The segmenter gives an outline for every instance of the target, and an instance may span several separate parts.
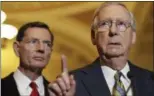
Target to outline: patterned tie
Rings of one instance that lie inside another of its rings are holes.
[[[39,94],[37,90],[37,86],[35,82],[31,82],[30,85],[31,89],[32,87],[32,91],[30,95],[31,96],[39,96]]]
[[[117,71],[114,77],[115,79],[115,84],[113,88],[113,96],[126,96],[126,94],[124,86],[121,81],[120,78],[122,75],[122,73],[118,71],[118,73]]]

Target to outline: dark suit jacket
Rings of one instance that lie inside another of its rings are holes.
[[[10,74],[10,75],[6,77],[1,80],[1,96],[20,96],[20,94],[19,94],[15,80],[13,76],[13,73]],[[49,82],[44,78],[43,77],[44,81],[45,92],[45,96],[49,96],[48,90],[47,87]]]
[[[69,72],[74,75],[76,82],[76,95],[74,96],[111,96],[111,94],[108,87],[101,69],[99,59],[97,59],[91,64],[83,68],[75,70],[76,71]],[[130,77],[132,83],[133,93],[134,95],[132,96],[154,96],[154,78],[153,73],[144,69],[138,67],[132,64],[128,61],[129,63],[130,69],[130,73],[131,73],[129,77]]]

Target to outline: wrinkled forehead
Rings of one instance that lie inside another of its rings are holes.
[[[106,19],[114,19],[112,20],[120,19],[124,20],[131,21],[131,16],[129,14],[128,8],[127,10],[126,7],[122,5],[114,4],[109,4],[111,5],[99,6],[101,7],[97,9],[95,14],[95,18],[94,16],[95,20],[97,17],[97,20]]]
[[[48,30],[44,28],[32,27],[34,28],[29,28],[25,31],[24,38],[29,39],[34,38],[42,40],[46,40],[51,41],[51,36]]]

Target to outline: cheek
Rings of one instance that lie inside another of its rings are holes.
[[[29,63],[30,59],[29,60],[30,56],[29,52],[22,50],[24,51],[20,52],[20,57],[21,61],[27,64]]]
[[[108,36],[105,34],[99,34],[97,37],[97,42],[99,46],[104,47],[105,47],[108,41]]]
[[[126,33],[128,34],[124,34],[122,42],[123,42],[124,47],[126,47],[126,48],[130,46],[132,42],[132,34]]]
[[[49,52],[46,52],[46,56],[47,60],[49,60],[51,55],[51,51],[47,51]]]
[[[46,64],[48,64],[49,63],[51,54],[47,54],[45,58],[46,58],[44,62]]]
[[[28,48],[24,47],[24,49],[23,47],[21,51],[20,49],[20,54],[21,58],[26,59],[24,60],[29,60],[30,57],[31,59],[33,52],[34,51],[28,50],[31,48]]]

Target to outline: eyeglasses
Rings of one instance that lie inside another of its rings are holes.
[[[95,28],[98,30],[104,31],[108,31],[111,27],[114,22],[116,25],[117,31],[124,32],[128,29],[127,28],[131,26],[131,23],[126,21],[116,20],[112,21],[114,20],[104,20],[98,23],[97,24]]]
[[[51,50],[53,45],[52,42],[47,40],[41,41],[40,40],[35,38],[30,38],[32,39],[22,40],[22,41],[29,45],[31,48],[34,47],[35,47],[41,42],[42,42],[44,47],[48,50]]]

